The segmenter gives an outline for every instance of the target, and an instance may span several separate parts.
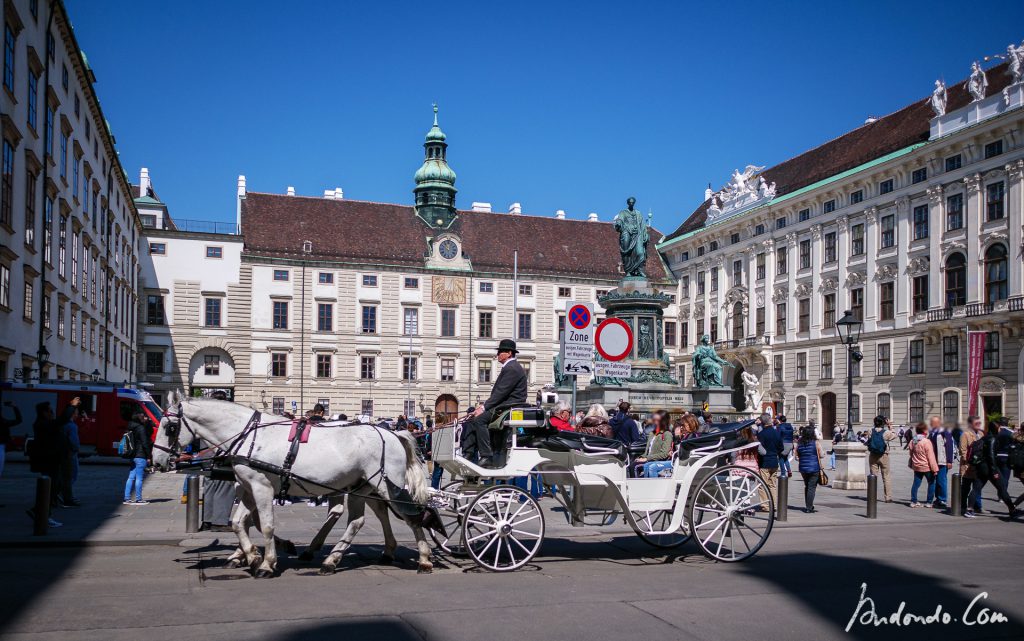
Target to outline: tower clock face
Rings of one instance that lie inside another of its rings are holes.
[[[448,260],[452,260],[457,256],[458,248],[455,242],[449,239],[442,241],[439,247],[439,252],[442,257]]]

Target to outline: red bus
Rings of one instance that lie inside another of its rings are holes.
[[[76,395],[81,399],[80,409],[85,412],[85,417],[76,418],[83,454],[117,455],[117,447],[134,409],[140,406],[156,427],[164,414],[147,391],[133,387],[121,387],[108,383],[77,381],[54,381],[37,383],[0,383],[0,400],[4,403],[10,402],[20,410],[23,419],[21,424],[12,428],[12,443],[10,449],[23,450],[25,438],[32,436],[32,427],[36,417],[36,404],[47,401],[58,416]],[[10,407],[2,407],[3,417],[9,419],[14,416]]]

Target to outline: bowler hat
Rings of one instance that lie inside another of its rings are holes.
[[[499,344],[497,348],[498,352],[508,351],[514,354],[518,353],[517,347],[515,341],[510,339],[502,339]]]

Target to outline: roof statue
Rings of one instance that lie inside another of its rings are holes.
[[[712,195],[707,211],[709,221],[713,221],[724,215],[730,215],[746,209],[754,205],[774,198],[776,194],[776,184],[765,181],[764,176],[758,175],[764,168],[748,164],[742,172],[738,169],[734,170],[728,183],[717,193]]]
[[[931,105],[936,117],[945,115],[947,103],[947,93],[945,83],[941,80],[935,80],[935,86],[930,101]]]
[[[636,199],[630,196],[627,200],[627,208],[619,212],[613,220],[614,226],[619,235],[620,252],[623,270],[626,277],[633,277],[646,278],[645,267],[649,235],[647,224],[642,213],[634,208]]]
[[[978,61],[972,62],[972,72],[968,82],[968,90],[972,97],[972,102],[978,102],[984,99],[988,88],[988,81],[984,71]]]
[[[1008,47],[1006,58],[1010,62],[1006,73],[1012,77],[1011,84],[1021,84],[1024,79],[1024,42],[1017,46],[1011,43]]]

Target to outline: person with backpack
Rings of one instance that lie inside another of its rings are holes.
[[[148,420],[141,408],[135,409],[127,426],[127,431],[123,438],[119,449],[122,457],[131,460],[131,468],[125,486],[123,504],[128,505],[143,505],[149,503],[142,498],[142,490],[146,466],[152,454],[152,443],[150,439],[150,430],[145,424]],[[130,500],[133,486],[135,493],[135,501]]]
[[[807,426],[801,429],[799,440],[795,448],[799,471],[805,483],[805,512],[810,513],[815,513],[814,502],[817,487],[823,480],[821,474],[821,462],[822,452],[813,428]]]
[[[915,435],[910,446],[910,457],[908,463],[909,467],[913,470],[914,478],[911,489],[911,501],[909,505],[912,509],[922,507],[917,498],[922,479],[927,479],[927,490],[928,502],[934,497],[935,479],[935,474],[939,471],[931,441],[928,438],[928,427],[923,423],[919,423],[915,429]]]
[[[932,444],[938,466],[936,477],[934,503],[929,496],[929,504],[936,509],[948,509],[948,471],[953,466],[955,448],[954,441],[950,432],[942,423],[938,416],[931,416],[928,437]]]
[[[1009,496],[1003,484],[997,463],[996,454],[996,440],[1000,428],[996,421],[991,421],[984,435],[974,441],[970,453],[970,465],[974,468],[973,491],[979,494],[986,483],[991,483],[996,489],[998,497],[1007,507],[1010,520],[1018,517],[1018,512],[1013,501]]]
[[[783,451],[780,460],[780,474],[784,474],[788,477],[792,477],[792,472],[790,464],[789,457],[794,448],[794,427],[787,420],[786,415],[778,415],[776,424],[783,443]]]
[[[981,487],[974,489],[975,469],[971,462],[971,454],[975,442],[983,436],[981,419],[977,416],[971,414],[967,419],[967,427],[962,433],[958,442],[958,455],[960,463],[961,489],[960,501],[962,514],[967,518],[973,518],[976,512],[982,512],[981,493]],[[972,509],[968,510],[967,506],[970,497]]]
[[[881,478],[883,486],[884,500],[887,504],[892,502],[892,488],[890,454],[890,444],[897,438],[887,417],[879,415],[874,418],[872,430],[867,442],[869,457],[870,473]]]

